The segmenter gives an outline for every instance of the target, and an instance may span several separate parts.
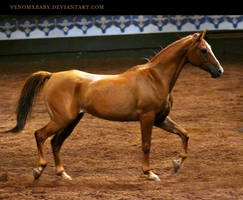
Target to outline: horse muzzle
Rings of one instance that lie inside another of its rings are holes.
[[[213,78],[217,78],[221,76],[224,72],[224,68],[223,70],[222,66],[218,66],[220,67],[210,67],[210,71],[212,79]]]

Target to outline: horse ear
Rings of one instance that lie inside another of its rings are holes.
[[[206,29],[202,32],[201,32],[198,38],[198,41],[203,39],[205,37],[207,30]]]
[[[202,34],[202,37],[200,38],[204,38],[206,34],[207,30],[205,29]]]

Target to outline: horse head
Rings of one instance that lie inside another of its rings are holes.
[[[186,55],[189,62],[193,65],[197,66],[211,74],[212,78],[216,78],[221,76],[222,75],[224,71],[221,65],[215,56],[212,50],[210,45],[208,44],[204,38],[205,34],[206,34],[206,30],[205,30],[201,33],[196,33],[192,35],[192,38],[193,42],[191,46],[189,48]]]

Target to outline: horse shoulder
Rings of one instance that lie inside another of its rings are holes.
[[[151,109],[160,110],[163,108],[166,103],[167,98],[168,94],[166,87],[164,87],[163,83],[159,78],[159,77],[154,75],[149,67],[146,66],[142,68],[138,68],[136,77],[138,103],[138,107],[143,107],[147,109]]]

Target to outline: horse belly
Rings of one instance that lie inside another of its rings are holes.
[[[82,110],[83,109],[85,110],[84,111],[89,113],[97,117],[109,120],[116,121],[134,121],[138,119],[138,117],[136,111],[136,102],[132,92],[128,88],[124,87],[118,87],[120,88],[114,87],[108,88],[104,87],[106,88],[93,88],[85,98],[83,102]]]

